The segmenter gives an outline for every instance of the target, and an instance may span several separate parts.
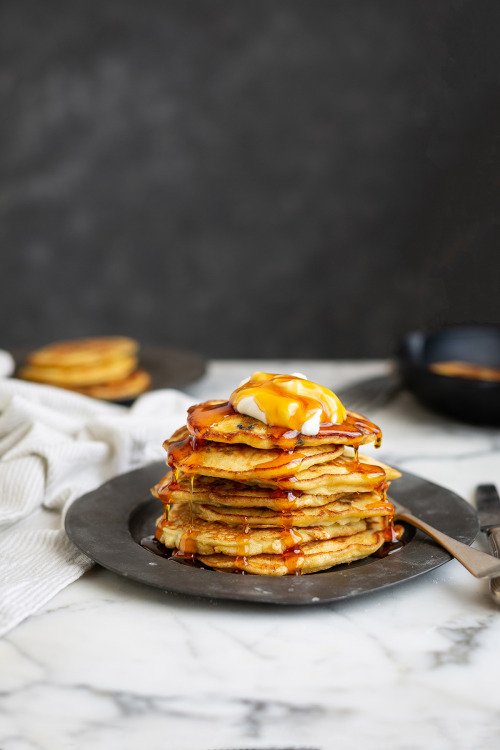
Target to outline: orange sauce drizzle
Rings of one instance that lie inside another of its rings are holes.
[[[243,572],[245,571],[248,565],[249,540],[250,527],[248,524],[248,518],[245,516],[243,520],[241,533],[238,535],[235,565],[237,569]]]
[[[342,423],[346,415],[346,410],[338,398],[331,390],[298,376],[258,372],[254,372],[248,380],[241,385],[231,394],[229,401],[237,411],[245,399],[249,398],[251,403],[257,406],[262,414],[266,423],[300,431],[305,423],[312,418],[319,419],[319,423]]]
[[[354,447],[362,443],[371,436],[375,436],[377,448],[381,443],[381,432],[379,427],[367,419],[348,411],[343,424],[321,424],[317,437],[328,441],[351,445]],[[191,407],[188,411],[187,426],[190,433],[194,438],[200,440],[205,439],[210,430],[226,417],[237,415],[243,421],[250,419],[237,413],[228,401],[223,401],[212,404],[201,404]],[[303,438],[300,432],[283,427],[267,425],[266,431],[272,441],[282,448],[287,449],[293,449],[303,444]]]
[[[193,538],[194,532],[193,528],[188,528],[182,535],[179,542],[179,547],[173,552],[174,556],[183,559],[194,560],[197,558],[196,547],[196,542]]]

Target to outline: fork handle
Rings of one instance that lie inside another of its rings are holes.
[[[479,578],[483,578],[487,577],[491,578],[500,577],[500,561],[498,558],[476,549],[456,540],[424,522],[412,514],[408,511],[397,512],[395,517],[399,520],[406,521],[417,528],[423,531],[438,542],[463,565],[470,573]]]
[[[500,558],[500,528],[492,528],[488,533],[488,540],[490,548],[493,554],[496,557]],[[490,591],[492,599],[498,604],[500,604],[500,577],[495,577],[490,579]]]

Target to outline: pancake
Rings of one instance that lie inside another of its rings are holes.
[[[62,366],[42,366],[27,364],[19,369],[18,376],[24,379],[36,382],[44,383],[61,387],[72,388],[85,387],[123,379],[128,377],[135,369],[137,365],[137,358],[133,356],[125,356],[118,359],[100,362],[89,365]]]
[[[337,539],[341,537],[354,536],[362,532],[384,530],[387,526],[387,519],[378,516],[368,519],[341,519],[335,524],[294,529],[237,527],[206,521],[198,517],[190,508],[188,504],[181,503],[172,507],[168,520],[160,519],[157,528],[156,538],[168,548],[186,550],[190,553],[205,555],[219,554],[233,556],[245,556],[250,560],[253,556],[262,554],[283,555],[288,549],[303,545],[312,541]]]
[[[244,509],[266,508],[273,511],[288,512],[308,508],[315,508],[336,502],[339,506],[347,504],[359,509],[368,504],[376,503],[382,507],[385,502],[383,495],[386,487],[380,487],[377,491],[347,492],[340,492],[329,494],[310,494],[298,491],[282,491],[269,488],[200,476],[188,478],[181,474],[175,482],[172,472],[168,472],[152,489],[152,494],[166,504],[178,502],[189,502]]]
[[[86,338],[56,342],[48,345],[33,352],[28,356],[27,361],[30,365],[38,367],[54,367],[58,368],[75,367],[81,367],[85,368],[122,358],[128,358],[136,355],[139,345],[134,339],[120,336],[100,337]]]
[[[110,400],[115,400],[132,399],[148,390],[151,386],[151,377],[144,369],[138,368],[125,378],[104,383],[99,383],[91,386],[81,387],[74,389],[83,394],[96,398]]]
[[[344,502],[338,500],[321,506],[283,511],[277,511],[267,508],[240,508],[212,505],[204,503],[193,503],[193,512],[199,517],[209,521],[214,521],[230,525],[247,525],[253,528],[264,527],[292,527],[326,526],[336,523],[341,519],[351,519],[370,518],[376,516],[393,516],[393,507],[391,503],[382,499],[375,493],[366,493],[358,495],[356,500]]]
[[[335,444],[347,444],[353,446],[374,442],[380,443],[381,435],[380,428],[362,416],[353,412],[348,412],[345,421],[339,425],[323,425],[318,435],[310,436],[281,427],[270,426],[252,417],[240,414],[226,401],[213,400],[191,407],[188,411],[187,426],[190,433],[194,438],[226,443],[243,443],[259,449],[297,449],[303,446],[313,446]]]
[[[377,531],[368,530],[346,537],[338,537],[323,541],[313,541],[302,545],[296,550],[292,550],[284,554],[264,554],[249,556],[231,556],[223,554],[200,555],[199,560],[207,566],[229,572],[241,570],[251,574],[271,576],[281,576],[298,573],[303,574],[313,573],[328,569],[334,566],[355,561],[366,557],[377,551],[382,545],[384,541],[384,531]]]
[[[151,388],[151,377],[146,371],[138,366],[138,342],[128,337],[99,337],[57,342],[30,353],[26,359],[26,364],[18,369],[17,376],[23,379],[76,391],[84,395],[105,400],[121,400],[134,398]]]
[[[305,446],[296,451],[283,451],[279,449],[260,450],[244,444],[231,444],[203,441],[198,445],[193,445],[193,441],[185,427],[177,431],[164,445],[167,449],[169,463],[174,470],[181,471],[186,475],[198,475],[229,479],[234,481],[262,483],[268,481],[290,476],[300,470],[330,461],[343,451],[343,446],[331,445]]]
[[[291,492],[301,491],[310,494],[325,495],[371,491],[376,490],[385,485],[387,481],[399,477],[400,473],[379,461],[365,455],[359,454],[358,461],[353,460],[350,456],[342,455],[332,461],[308,468],[290,477],[283,478],[273,484],[268,482],[264,485]]]

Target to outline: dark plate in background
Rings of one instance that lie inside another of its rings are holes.
[[[139,366],[148,371],[152,379],[152,389],[171,388],[179,388],[197,380],[203,376],[206,370],[206,360],[200,355],[191,352],[163,346],[145,344],[140,346],[139,357]],[[16,365],[16,370],[25,363],[26,359],[32,348],[12,352]],[[121,399],[120,403],[131,403],[131,399]]]
[[[408,333],[401,343],[396,354],[399,371],[403,386],[411,390],[422,403],[431,408],[442,413],[470,423],[496,426],[500,425],[500,383],[473,378],[453,377],[436,373],[428,368],[431,363],[446,361],[463,361],[491,367],[500,368],[500,327],[492,326],[456,326],[428,333],[417,331]]]
[[[140,540],[154,533],[155,523],[162,512],[162,504],[150,495],[149,490],[165,472],[165,462],[158,462],[115,478],[71,504],[65,522],[68,537],[90,558],[109,570],[138,582],[167,591],[212,598],[287,605],[316,604],[349,598],[397,584],[434,569],[451,559],[450,554],[426,536],[410,527],[405,534],[406,544],[391,555],[380,558],[374,556],[349,564],[340,565],[326,571],[302,576],[269,577],[225,573],[159,556],[141,546]],[[406,472],[391,484],[391,495],[429,523],[451,536],[470,545],[479,531],[475,510],[459,496],[444,488]]]
[[[201,355],[183,350],[151,345],[142,345],[139,354],[139,365],[148,371],[152,378],[152,389],[169,388],[178,388],[199,379],[204,375],[206,368],[206,361]]]

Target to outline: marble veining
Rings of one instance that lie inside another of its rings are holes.
[[[438,631],[448,643],[449,647],[445,650],[432,653],[434,660],[433,668],[437,668],[449,664],[470,664],[474,651],[480,647],[482,633],[488,628],[492,621],[492,617],[480,619],[469,625],[450,624],[441,626]]]
[[[490,601],[487,582],[474,579],[458,562],[452,561],[429,573],[392,588],[348,600],[315,607],[285,607],[195,599],[144,587],[96,566],[0,640],[0,750],[135,750],[139,747],[185,750],[357,750],[364,745],[373,749],[494,750],[500,746],[500,705],[498,699],[498,644],[500,640],[500,610]],[[451,489],[472,503],[475,484],[486,481],[500,484],[500,430],[471,428],[433,415],[415,402],[409,394],[401,393],[387,406],[373,414],[385,434],[378,456]],[[386,363],[248,363],[214,362],[205,379],[186,390],[196,398],[220,397],[253,369],[304,371],[313,379],[333,386],[383,371]],[[485,538],[479,534],[474,545],[487,550]]]

